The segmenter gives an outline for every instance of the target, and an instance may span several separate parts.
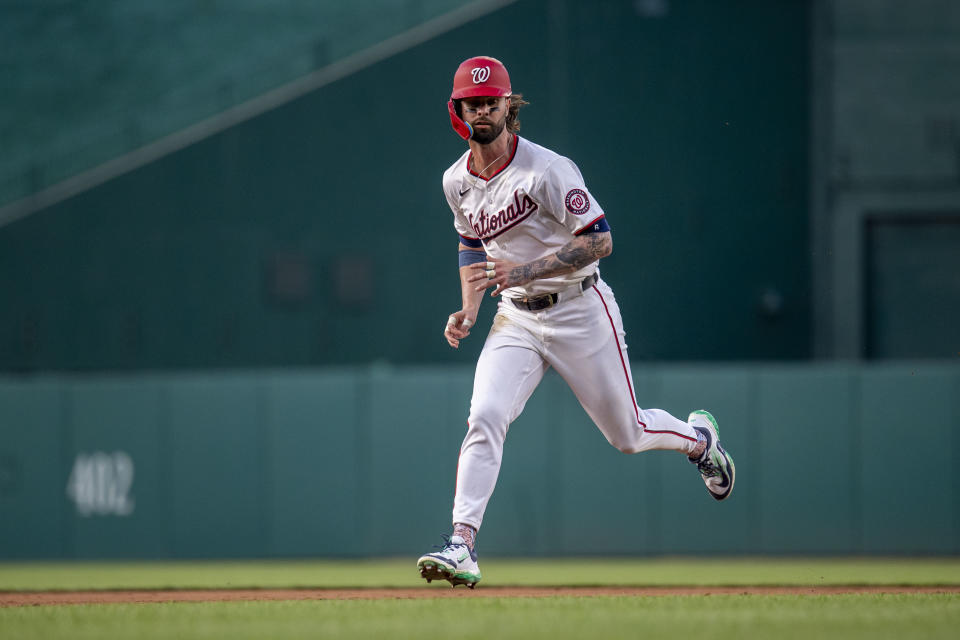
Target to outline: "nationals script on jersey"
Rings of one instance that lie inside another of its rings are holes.
[[[464,244],[469,245],[479,239],[489,257],[520,263],[529,262],[555,253],[574,237],[605,217],[602,209],[586,188],[580,171],[571,160],[514,134],[513,154],[504,167],[488,179],[482,178],[471,169],[471,151],[466,152],[443,174],[443,188],[448,203],[454,214],[454,225]],[[507,297],[519,297],[557,291],[581,280],[596,271],[598,263],[594,262],[573,273],[546,279],[536,280],[524,286],[506,289],[502,294]]]

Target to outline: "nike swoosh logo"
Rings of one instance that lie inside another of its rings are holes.
[[[461,197],[465,194],[471,190],[471,188],[469,188],[467,189],[459,192],[459,194]]]

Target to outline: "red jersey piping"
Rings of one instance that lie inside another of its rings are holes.
[[[605,218],[605,214],[602,214],[590,222],[574,233],[575,236],[579,236],[590,227],[601,219]]]

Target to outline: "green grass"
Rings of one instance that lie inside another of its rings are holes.
[[[627,559],[606,558],[550,560],[480,559],[484,578],[480,588],[487,585],[552,586],[609,585],[613,586],[740,585],[937,585],[960,584],[960,558],[857,558],[799,559],[750,558],[711,560],[683,558]],[[417,575],[414,558],[378,560],[336,560],[202,562],[0,563],[0,590],[48,590],[181,588],[382,587],[427,587]]]
[[[883,638],[955,638],[960,619],[960,597],[947,595],[846,595],[829,597],[739,596],[688,597],[490,598],[442,600],[318,601],[44,607],[0,609],[0,625],[5,637],[29,639],[84,638],[231,638],[422,638],[447,636],[458,639],[563,638],[743,638],[876,640]]]
[[[212,638],[424,638],[447,635],[458,639],[547,638],[554,640],[581,638],[742,638],[875,640],[885,638],[955,638],[960,627],[960,594],[852,594],[828,596],[736,595],[638,597],[618,596],[523,598],[472,597],[463,589],[461,599],[334,600],[0,607],[0,637],[29,639]],[[531,560],[481,559],[485,585],[761,585],[960,584],[960,558],[914,559],[774,559],[752,558],[705,561],[693,559],[602,559]],[[410,558],[395,560],[248,562],[104,563],[0,563],[0,590],[17,590],[137,588],[341,587],[420,586],[439,590],[449,587],[422,585]]]

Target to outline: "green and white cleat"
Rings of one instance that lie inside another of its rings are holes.
[[[688,418],[688,423],[697,431],[705,436],[707,440],[707,446],[702,456],[696,460],[691,459],[691,463],[696,464],[711,496],[719,501],[726,499],[732,492],[735,480],[735,467],[732,457],[724,450],[719,441],[719,429],[715,418],[708,412],[704,410],[698,410],[691,413]]]
[[[426,554],[418,559],[417,566],[421,576],[429,583],[433,580],[448,580],[454,588],[462,583],[472,589],[481,580],[481,573],[478,565],[476,552],[468,547],[460,536],[452,536],[448,538],[444,535],[445,541],[439,552]]]

